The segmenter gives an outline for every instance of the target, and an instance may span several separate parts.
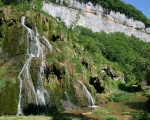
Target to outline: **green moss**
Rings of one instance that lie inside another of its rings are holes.
[[[6,74],[7,73],[7,69],[5,68],[0,68],[0,78]]]
[[[17,84],[15,79],[11,78],[6,78],[4,79],[5,83],[3,82],[5,84],[1,90],[0,97],[0,115],[15,115],[17,111],[18,97],[19,91],[18,84]]]
[[[24,61],[24,56],[20,56],[22,57],[16,57],[12,58],[8,61],[3,64],[4,65],[0,67],[0,115],[15,115],[17,111],[18,100],[19,94],[19,79],[18,81],[17,77],[20,71]]]
[[[39,76],[40,72],[39,74],[41,65],[41,59],[37,58],[32,58],[30,65],[30,69],[31,77],[33,83],[36,88]]]
[[[5,24],[7,23],[3,24],[3,35],[4,37],[3,46],[2,46],[4,51],[7,56],[8,57],[12,57],[16,55],[22,54],[26,52],[26,44],[24,38],[23,40],[22,27],[18,27],[18,25],[14,23],[11,24],[15,24],[14,25],[10,27]]]

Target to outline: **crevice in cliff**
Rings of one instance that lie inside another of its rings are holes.
[[[0,27],[2,24],[2,19],[0,17]]]
[[[46,77],[47,81],[48,83],[49,81],[48,80],[50,72],[49,66],[48,68],[47,66],[44,70],[44,73]]]
[[[101,85],[100,80],[96,77],[90,77],[90,84],[94,86],[94,87],[98,93],[102,93],[104,91],[104,87],[102,86]]]
[[[16,20],[12,19],[7,23],[8,27],[10,27],[14,25],[15,22],[16,24]]]
[[[34,115],[38,115],[38,106],[34,104],[29,104],[23,109],[23,113],[26,115],[32,115],[30,114]]]
[[[54,35],[53,34],[51,39],[54,43],[55,42],[60,38],[57,34],[56,36]]]
[[[88,62],[83,58],[81,61],[82,66],[83,64],[88,70]]]
[[[65,70],[61,70],[59,69],[54,65],[53,65],[50,71],[50,74],[55,75],[56,75],[59,82],[61,83],[61,81],[63,77],[65,74]]]
[[[2,33],[2,31],[0,31],[0,38],[3,38]]]
[[[28,23],[25,24],[28,28],[33,29],[32,25]]]
[[[46,113],[46,110],[44,105],[38,105],[38,106],[34,104],[29,104],[23,109],[23,113],[26,115],[38,115],[44,113]]]
[[[118,80],[119,76],[118,75],[114,73],[113,69],[111,69],[111,68],[107,66],[103,68],[102,71],[104,73],[112,79],[117,80]]]

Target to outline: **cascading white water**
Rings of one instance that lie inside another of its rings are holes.
[[[93,99],[91,94],[87,88],[82,82],[78,80],[78,84],[79,82],[82,86],[84,92],[88,99],[89,105],[90,106],[95,106],[94,99]]]
[[[65,82],[65,89],[64,93],[66,96],[68,102],[69,98],[67,91],[67,86],[68,74],[67,65],[65,71],[67,77],[66,78],[64,82]]]
[[[45,62],[45,47],[39,40],[40,35],[39,34],[37,28],[36,29],[36,33],[34,33],[34,31],[26,26],[25,23],[25,17],[23,16],[21,20],[22,25],[26,28],[28,32],[27,41],[27,55],[29,56],[24,65],[21,71],[18,76],[18,78],[20,82],[20,90],[19,97],[18,108],[17,115],[23,114],[22,109],[22,90],[23,84],[24,82],[28,82],[28,84],[32,89],[32,91],[34,94],[35,101],[37,106],[39,105],[46,106],[45,97],[45,93],[47,94],[46,90],[44,88],[42,78],[44,74],[44,69],[46,65]],[[37,85],[36,88],[33,84],[30,74],[30,63],[33,57],[37,57],[41,59],[42,60],[40,68],[38,75]],[[51,53],[52,51],[52,47],[51,45],[45,37],[43,35],[43,38],[45,42],[46,45],[50,51]],[[29,43],[30,40],[30,45]]]
[[[48,43],[50,42],[43,36],[44,39],[46,44],[49,49],[50,52],[52,52],[52,45]]]
[[[68,101],[69,99],[67,92],[66,91],[64,92],[65,94]]]

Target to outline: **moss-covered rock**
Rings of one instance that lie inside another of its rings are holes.
[[[12,20],[11,20],[7,23],[3,23],[3,37],[4,41],[3,42],[3,46],[2,46],[5,57],[6,58],[8,58],[13,57],[17,55],[24,54],[26,51],[26,44],[23,38],[24,38],[24,33],[22,31],[23,28]]]
[[[13,57],[15,58],[11,58],[9,61],[5,62],[1,67],[0,65],[0,115],[15,115],[17,112],[18,101],[19,95],[19,82],[17,77],[19,73],[18,69],[19,70],[22,66],[22,63],[24,58],[22,57]]]
[[[15,79],[11,78],[5,78],[4,80],[3,78],[3,82],[5,79],[6,83],[4,84],[6,84],[2,90],[1,89],[0,96],[0,115],[16,115],[17,111],[18,99],[18,94],[19,90],[17,89],[19,84],[17,84]]]
[[[37,84],[40,72],[41,62],[42,60],[36,57],[35,57],[33,58],[32,59],[30,65],[30,71],[31,77],[34,87],[38,87],[37,86],[38,82]]]

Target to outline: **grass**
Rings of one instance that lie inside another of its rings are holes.
[[[111,95],[110,97],[110,101],[117,102],[127,102],[131,100],[132,98],[132,94],[128,93],[123,93],[125,92],[121,93],[116,93]]]
[[[2,116],[1,115],[0,120],[83,120],[79,117],[66,115],[61,116],[63,115],[58,116],[60,115],[57,115],[57,117],[47,116],[34,116],[30,115],[32,116]]]
[[[104,115],[108,113],[111,113],[112,111],[112,110],[104,108],[99,108],[101,109],[97,109],[92,112],[95,114],[97,114]]]
[[[93,114],[94,114],[100,115],[103,119],[104,120],[118,120],[118,118],[117,117],[113,115],[114,116],[108,114],[112,114],[113,111],[111,109],[105,108],[99,108],[101,109],[97,109],[93,110]]]
[[[113,115],[105,115],[101,117],[105,120],[118,120],[118,117]]]
[[[132,117],[133,115],[134,120],[150,120],[150,114],[148,113],[144,113],[140,112],[142,113],[138,112],[131,112]]]
[[[39,116],[2,116],[1,115],[0,120],[52,120],[53,118],[53,117]]]

